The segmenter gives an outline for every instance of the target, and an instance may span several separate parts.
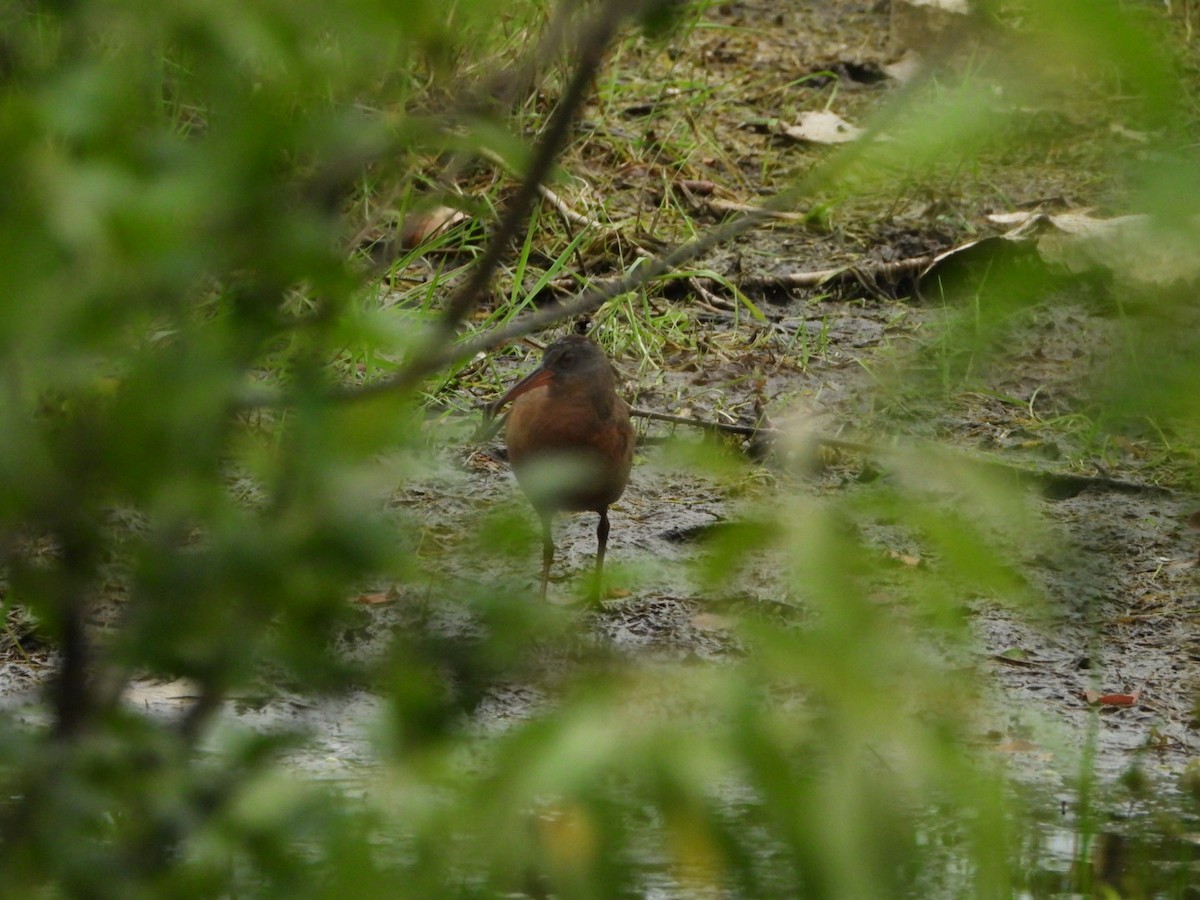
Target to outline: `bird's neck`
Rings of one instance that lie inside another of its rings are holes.
[[[611,416],[616,398],[615,386],[611,378],[598,378],[562,380],[553,385],[552,390],[554,399],[570,403],[585,403],[591,407],[599,418],[606,419]]]

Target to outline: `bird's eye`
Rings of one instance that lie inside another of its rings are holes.
[[[574,355],[572,351],[566,351],[561,355],[560,360],[563,364],[570,365],[574,359]]]

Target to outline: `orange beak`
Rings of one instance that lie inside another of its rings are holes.
[[[554,378],[553,372],[540,366],[513,386],[497,401],[489,407],[490,415],[494,417],[507,403],[514,400],[521,395],[529,391],[547,384]]]

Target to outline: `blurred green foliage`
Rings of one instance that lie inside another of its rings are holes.
[[[402,360],[433,312],[408,308],[383,325],[362,310],[378,277],[350,239],[372,197],[408,198],[437,159],[483,147],[512,159],[521,141],[506,132],[496,62],[532,54],[547,11],[531,2],[36,2],[24,0],[0,12],[0,529],[6,604],[28,607],[53,647],[57,669],[44,723],[0,722],[0,865],[6,893],[41,896],[495,896],[506,891],[579,898],[636,895],[651,864],[692,895],[719,890],[750,897],[892,897],[918,892],[933,862],[918,819],[936,803],[963,846],[976,896],[1009,896],[1014,841],[1000,783],[963,748],[971,694],[915,641],[911,625],[872,599],[878,564],[853,527],[856,510],[800,497],[760,508],[760,524],[729,532],[713,556],[731,562],[769,538],[788,560],[780,596],[805,598],[813,617],[800,629],[754,614],[738,625],[745,658],[710,668],[621,664],[578,642],[572,617],[536,608],[498,581],[463,592],[481,633],[475,644],[402,630],[382,658],[363,664],[335,651],[338,635],[356,622],[349,598],[370,581],[400,579],[412,568],[412,522],[385,514],[385,499],[427,441],[416,396],[395,391],[348,403],[334,390],[356,379],[354,347]],[[951,636],[963,591],[1011,601],[1025,589],[988,549],[1026,526],[1001,491],[969,474],[897,462],[901,482],[869,502],[890,515],[906,514],[949,564],[943,573],[914,572],[906,594]],[[285,753],[305,737],[214,733],[213,718],[222,702],[284,687],[317,696],[368,686],[386,700],[379,762],[361,790],[309,783],[289,773]],[[1043,2],[1052,36],[1069,33],[1077,67],[1102,59],[1120,77],[1132,77],[1153,122],[1173,107],[1174,80],[1118,5]],[[464,718],[489,682],[521,670],[539,642],[559,644],[575,666],[549,711],[480,749]],[[196,696],[180,722],[164,723],[119,700],[132,676],[189,677]],[[979,121],[935,116],[902,153],[951,146]],[[922,504],[931,481],[971,498],[972,516],[949,518]],[[667,3],[644,17],[656,35],[683,13]],[[481,525],[501,550],[513,531],[500,519]]]

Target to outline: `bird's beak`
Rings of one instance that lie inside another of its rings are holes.
[[[553,378],[553,372],[540,366],[513,386],[497,401],[489,407],[489,414],[494,417],[509,402],[514,400],[521,395],[531,390],[549,383]]]

